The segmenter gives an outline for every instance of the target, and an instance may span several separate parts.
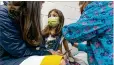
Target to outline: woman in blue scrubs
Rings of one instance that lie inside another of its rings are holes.
[[[63,27],[62,31],[65,38],[67,40],[73,44],[71,45],[77,46],[79,50],[87,52],[88,56],[88,59],[89,65],[113,65],[113,54],[114,56],[113,51],[113,11],[114,5],[112,1],[94,1],[92,2],[87,2],[83,3],[81,9],[81,14],[82,12],[80,19],[75,23],[73,23],[69,25]],[[84,42],[82,41],[87,41],[87,44],[85,45],[80,43],[80,42]]]

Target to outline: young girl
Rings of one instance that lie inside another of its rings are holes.
[[[55,50],[53,51],[61,50],[62,53],[62,44],[60,44],[60,42],[62,39],[61,29],[62,29],[64,22],[64,17],[61,11],[56,9],[53,9],[49,12],[48,17],[48,24],[42,32],[43,37],[45,41],[45,47],[49,50]],[[63,43],[63,44],[65,48],[65,50],[68,50],[69,49],[67,43],[67,42],[64,38]]]
[[[68,52],[68,56],[73,59],[74,59],[70,51],[69,51],[69,48],[66,40],[62,37],[61,30],[63,26],[64,22],[64,17],[61,11],[56,9],[53,9],[49,12],[48,17],[48,24],[44,29],[42,32],[42,33],[45,43],[46,50],[47,49],[51,51],[56,51],[60,50],[62,53],[62,44],[61,44],[63,41],[63,45],[66,51],[68,51],[70,52]],[[66,64],[70,64],[69,63],[68,61],[64,62],[64,59],[61,64],[63,63],[63,65],[66,63]],[[80,65],[76,62],[73,63],[78,65]]]

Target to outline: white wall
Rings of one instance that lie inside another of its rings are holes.
[[[0,5],[3,5],[3,3],[4,2],[0,1]]]

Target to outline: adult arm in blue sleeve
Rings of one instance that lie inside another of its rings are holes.
[[[87,41],[97,36],[102,35],[102,33],[103,33],[110,27],[108,26],[112,26],[113,15],[109,13],[111,13],[113,11],[112,8],[111,9],[108,5],[107,7],[108,3],[109,2],[100,2],[98,5],[97,2],[91,2],[93,3],[89,4],[88,5],[84,10],[84,11],[79,20],[75,23],[73,23],[69,25],[63,27],[62,31],[63,35],[65,38],[67,40],[72,43],[76,43],[75,42],[79,43],[85,41]],[[105,6],[106,9],[105,10],[101,9],[101,6]]]

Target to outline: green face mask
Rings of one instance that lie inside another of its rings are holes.
[[[54,27],[58,25],[59,23],[59,17],[49,17],[48,20],[48,25],[52,27]]]

